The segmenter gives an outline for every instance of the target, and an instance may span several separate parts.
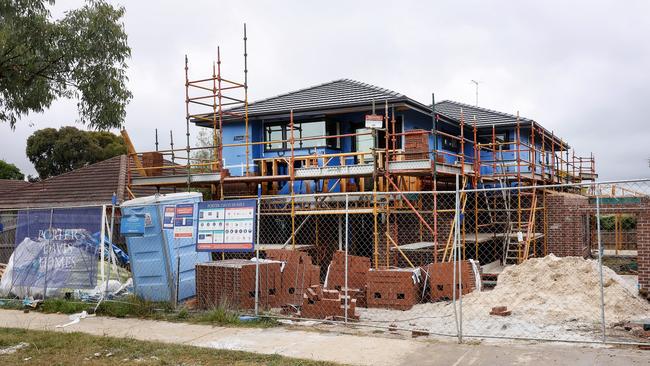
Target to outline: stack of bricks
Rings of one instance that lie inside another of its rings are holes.
[[[304,318],[315,319],[341,320],[346,318],[346,297],[341,295],[340,291],[323,289],[320,285],[314,285],[306,289],[303,299],[303,303],[301,309],[300,316]],[[356,308],[356,300],[347,296],[347,319],[358,319],[358,315],[355,314]]]
[[[367,275],[370,269],[370,259],[367,257],[348,255],[348,265],[347,284],[348,294],[353,293],[354,297],[357,301],[359,306],[365,306],[367,302],[366,298],[367,286]],[[336,251],[329,266],[326,282],[326,288],[335,290],[344,291],[346,287],[345,276],[345,252],[341,251]]]
[[[287,304],[300,305],[303,301],[303,295],[306,289],[313,285],[320,284],[320,267],[312,264],[312,258],[305,252],[295,250],[273,249],[265,250],[266,259],[283,262],[283,267],[281,275],[281,285],[279,294],[281,305]]]
[[[405,144],[404,148],[405,152],[405,160],[428,159],[429,145],[429,136],[426,131],[422,130],[412,130],[411,132],[421,132],[423,133],[407,134],[404,138]]]
[[[220,261],[198,264],[196,266],[196,286],[198,306],[204,309],[220,306],[224,306],[236,309],[252,309],[255,305],[255,286],[256,266],[254,261],[239,259],[229,259]],[[259,306],[265,308],[280,307],[280,297],[277,293],[281,287],[281,275],[280,271],[281,263],[273,261],[261,261],[259,267]]]
[[[459,264],[452,262],[438,262],[427,265],[424,269],[428,275],[430,298],[431,301],[437,301],[453,299],[454,285],[454,266]],[[466,294],[471,292],[476,288],[474,272],[470,261],[461,261],[461,271],[460,276],[457,275],[456,281],[462,285],[462,294]]]
[[[146,169],[145,171],[147,176],[158,176],[162,175],[162,167],[164,164],[163,155],[158,152],[147,152],[142,154],[142,164],[144,168],[155,168],[153,169]]]
[[[367,277],[368,282],[367,287],[367,306],[370,308],[387,308],[401,310],[410,310],[415,304],[419,303],[421,291],[421,271],[419,267],[414,269],[392,269],[370,270]]]

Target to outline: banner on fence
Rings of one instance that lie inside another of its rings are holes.
[[[80,208],[39,209],[35,210],[22,210],[18,212],[17,224],[15,242],[20,244],[26,237],[33,240],[44,239],[49,239],[62,240],[71,238],[80,235],[80,233],[87,232],[93,234],[99,232],[101,228],[102,214],[102,207],[86,207]]]
[[[254,231],[256,219],[255,213],[256,209],[256,200],[252,199],[246,200],[207,201],[199,203],[197,250],[198,251],[212,251],[216,252],[239,251],[254,251]]]

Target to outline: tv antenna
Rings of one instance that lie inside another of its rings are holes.
[[[481,83],[480,81],[472,80],[471,81],[474,85],[475,83],[475,106],[478,107],[478,103],[479,87],[479,83]]]

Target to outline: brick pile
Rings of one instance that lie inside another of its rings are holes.
[[[162,153],[156,152],[147,152],[142,154],[142,164],[144,168],[156,168],[154,169],[146,169],[146,174],[149,176],[158,176],[162,175],[162,168],[161,168],[164,164],[163,156]]]
[[[366,306],[367,279],[367,275],[370,269],[370,259],[367,257],[348,255],[348,293],[354,293],[354,298],[356,299],[359,306]],[[345,252],[341,251],[335,251],[328,269],[325,286],[326,289],[344,291],[345,289]]]
[[[345,303],[346,296],[342,296],[341,292],[334,290],[323,289],[321,285],[314,285],[306,289],[303,299],[300,315],[301,317],[313,319],[321,319],[340,320],[345,318],[346,314]],[[348,298],[347,318],[356,320],[359,318],[356,313],[356,299]]]
[[[229,259],[220,261],[198,264],[196,266],[196,288],[198,307],[205,309],[220,306],[224,306],[236,309],[252,309],[255,305],[255,281],[256,267],[253,261],[241,259]],[[281,263],[274,261],[261,261],[259,268],[259,304],[263,309],[281,306],[279,292],[281,286]]]
[[[408,132],[423,132],[420,134],[409,134],[405,135],[405,147],[404,145],[405,153],[405,160],[428,159],[429,145],[429,135],[423,130],[414,130]]]
[[[400,310],[409,310],[420,301],[421,293],[421,271],[419,267],[415,269],[391,269],[369,270],[367,277],[368,282],[367,287],[367,306],[370,308],[388,308]]]
[[[428,275],[429,296],[431,301],[449,300],[453,298],[454,284],[453,278],[454,262],[438,262],[427,265],[424,269]],[[460,278],[463,290],[462,295],[472,292],[475,288],[475,278],[470,261],[461,261],[461,274]]]
[[[312,259],[307,253],[295,250],[275,249],[270,249],[265,251],[266,255],[266,259],[283,262],[281,277],[281,284],[279,294],[281,305],[289,304],[298,305],[302,304],[304,294],[306,289],[313,285],[320,284],[320,267],[313,264]]]

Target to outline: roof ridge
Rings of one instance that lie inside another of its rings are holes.
[[[275,95],[273,96],[261,99],[248,104],[249,107],[261,103],[269,101],[274,99],[288,96],[292,95],[309,90],[333,84],[340,82],[350,82],[355,84],[361,86],[365,87],[374,91],[391,94],[394,97],[407,97],[403,94],[386,88],[382,88],[375,85],[358,81],[353,79],[347,78],[342,78],[306,87],[292,91]],[[240,107],[235,107],[231,109],[236,109]]]
[[[273,96],[261,99],[248,104],[249,107],[259,103],[268,101],[274,99],[291,95],[311,89],[331,84],[342,81],[349,80],[341,78],[343,79],[338,79],[318,84],[292,91],[275,95]],[[231,109],[236,109],[240,107],[235,107]]]
[[[376,85],[358,81],[353,79],[342,79],[342,81],[348,81],[362,86],[367,87],[376,91],[383,92],[387,92],[388,94],[392,94],[396,97],[405,97],[405,95],[401,93],[397,92],[393,90],[377,86]]]
[[[464,103],[451,100],[444,100],[435,104],[450,103],[455,104],[460,106],[463,107],[480,110],[486,112],[493,113],[513,118],[519,118],[520,120],[524,120],[534,122],[534,120],[520,115],[519,116],[512,114],[491,109],[483,107],[474,106]]]
[[[128,167],[130,156],[123,154],[120,157],[120,163],[117,188],[117,192],[115,192],[119,203],[124,202],[125,192],[127,188],[128,172]]]

